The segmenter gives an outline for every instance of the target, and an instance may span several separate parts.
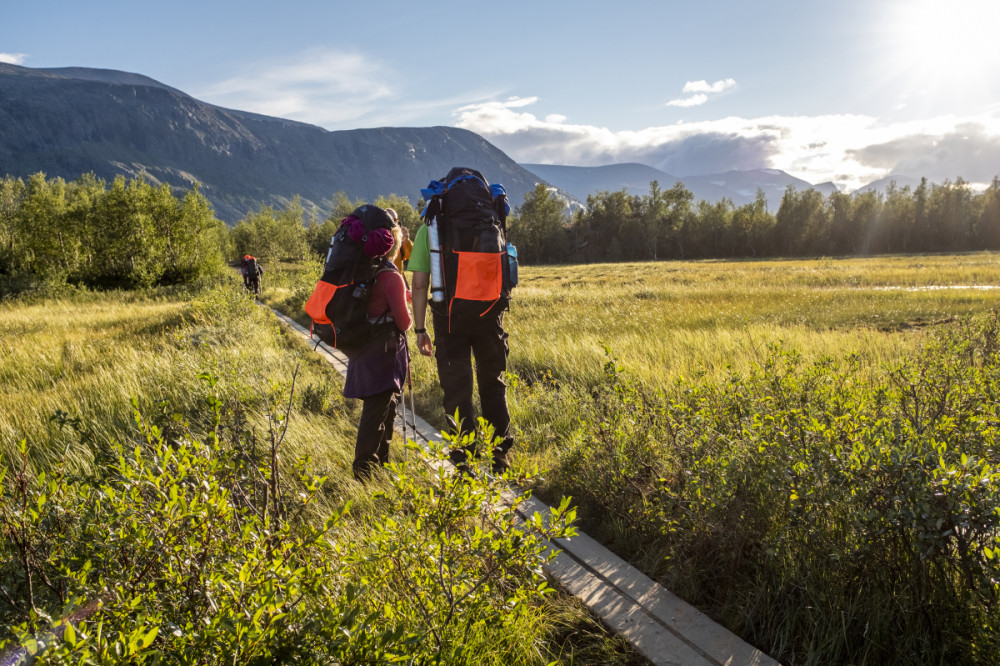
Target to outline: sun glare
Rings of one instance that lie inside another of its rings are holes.
[[[957,91],[986,77],[995,76],[1000,60],[1000,49],[997,45],[996,31],[1000,21],[1000,3],[995,0],[911,0],[892,4],[885,25],[890,56],[896,67],[910,75],[917,84],[939,91],[945,87]]]

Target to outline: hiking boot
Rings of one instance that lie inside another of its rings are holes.
[[[508,470],[509,466],[505,457],[501,459],[495,459],[492,464],[491,469],[492,474],[496,476],[501,476]]]

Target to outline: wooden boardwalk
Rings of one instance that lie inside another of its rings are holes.
[[[771,666],[779,663],[742,640],[646,576],[583,532],[571,538],[557,540],[551,546],[560,552],[546,567],[546,573],[580,600],[610,628],[630,641],[637,651],[656,665],[729,666],[747,665]],[[416,430],[416,442],[422,444],[441,439],[440,433],[418,416],[413,415],[408,427],[410,436]],[[526,521],[536,512],[546,517],[551,508],[534,498],[527,498],[518,511]],[[341,353],[320,346],[317,351],[342,374],[346,373],[347,360]],[[283,314],[273,311],[278,318],[308,341],[309,331]],[[402,417],[397,420],[397,430],[403,434]]]

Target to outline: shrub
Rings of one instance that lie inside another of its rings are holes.
[[[668,396],[638,387],[608,356],[605,384],[592,392],[577,413],[582,423],[550,477],[551,484],[576,497],[585,521],[672,589],[784,663],[990,663],[1000,648],[997,606],[1000,594],[1000,476],[995,442],[1000,424],[1000,356],[997,352],[1000,318],[995,311],[988,317],[952,327],[926,346],[920,355],[885,370],[882,381],[867,381],[857,358],[806,360],[793,351],[774,344],[755,371],[720,382],[682,380]]]
[[[284,414],[271,414],[272,429],[262,447],[245,428],[225,423],[221,401],[209,390],[207,416],[174,419],[169,435],[135,409],[136,432],[128,442],[111,443],[105,461],[86,477],[71,475],[60,468],[36,472],[29,467],[29,444],[20,442],[20,460],[0,469],[0,647],[14,663],[373,663],[479,663],[491,653],[529,655],[524,661],[542,661],[538,645],[542,623],[530,611],[549,592],[539,568],[549,556],[545,540],[570,534],[571,512],[566,501],[550,522],[536,516],[527,526],[518,524],[514,502],[501,502],[501,486],[486,479],[456,479],[428,469],[419,457],[393,466],[376,498],[379,512],[351,519],[349,501],[325,518],[316,515],[325,480],[307,473],[308,460],[280,466]],[[188,421],[208,425],[198,437]]]

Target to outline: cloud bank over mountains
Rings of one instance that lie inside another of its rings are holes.
[[[293,119],[332,129],[449,124],[481,134],[519,162],[587,166],[639,162],[681,176],[763,168],[779,169],[814,184],[832,182],[851,190],[891,174],[926,177],[936,183],[960,178],[984,186],[1000,173],[1000,106],[985,115],[935,117],[918,121],[894,122],[864,114],[783,115],[749,118],[734,116],[625,130],[571,122],[572,114],[561,108],[533,114],[532,106],[541,106],[537,96],[503,98],[498,90],[454,90],[449,94],[407,79],[391,64],[348,49],[322,48],[289,56],[286,61],[250,64],[237,76],[194,92],[195,96],[223,106]],[[688,80],[681,89],[683,96],[662,103],[665,108],[711,107],[718,98],[741,91],[736,78],[728,77],[715,80]],[[451,123],[435,119],[450,116]]]
[[[537,98],[512,98],[505,101],[464,105],[455,111],[456,126],[479,133],[520,162],[592,166],[635,161],[678,175],[698,175],[735,169],[776,168],[815,184],[832,181],[852,190],[892,173],[928,178],[936,183],[961,178],[973,184],[988,184],[1000,171],[1000,120],[995,115],[978,117],[946,117],[892,124],[866,115],[774,116],[750,119],[731,117],[710,121],[686,122],[634,131],[615,131],[605,128],[566,122],[565,116],[540,119],[525,109],[537,102]],[[735,84],[731,79],[712,84],[689,81],[684,90],[719,92]]]
[[[775,115],[747,118],[733,115],[709,120],[687,120],[635,130],[624,130],[572,122],[569,109],[550,108],[536,115],[531,108],[540,105],[538,96],[507,97],[487,81],[478,88],[445,90],[404,76],[399,66],[350,48],[321,47],[292,54],[281,60],[245,62],[235,76],[188,91],[196,97],[220,106],[301,121],[330,129],[442,125],[449,124],[478,133],[519,162],[584,166],[637,162],[680,176],[766,168],[779,169],[813,184],[834,182],[850,191],[892,174],[929,178],[933,183],[962,178],[976,186],[986,185],[1000,173],[1000,104],[981,114],[940,116],[900,123],[865,114]],[[742,92],[735,77],[715,80],[687,80],[679,98],[658,102],[665,111],[702,114],[723,96]],[[22,64],[29,57],[23,53],[0,53],[0,62]]]

